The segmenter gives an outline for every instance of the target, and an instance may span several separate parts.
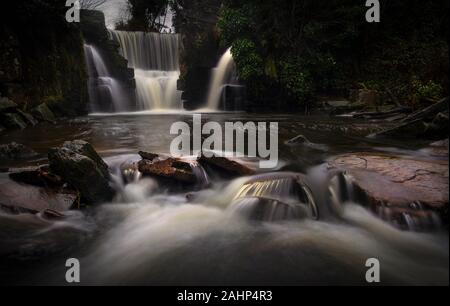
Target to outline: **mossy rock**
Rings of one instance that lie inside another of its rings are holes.
[[[56,118],[54,114],[45,103],[43,103],[41,104],[32,110],[32,114],[37,118],[42,121],[53,122],[57,119]]]

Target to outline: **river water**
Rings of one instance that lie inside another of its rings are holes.
[[[10,284],[65,284],[65,260],[72,257],[81,261],[81,280],[83,284],[137,285],[308,285],[349,284],[366,285],[366,259],[377,258],[381,265],[381,280],[383,284],[448,284],[448,234],[446,230],[429,233],[401,231],[376,217],[357,203],[347,203],[339,216],[325,216],[318,221],[309,218],[272,222],[251,221],[236,212],[230,203],[246,179],[227,180],[211,178],[212,184],[210,188],[198,192],[193,200],[187,200],[185,192],[171,192],[157,187],[157,182],[147,178],[121,187],[114,202],[67,213],[68,217],[61,221],[49,221],[34,215],[10,215],[0,212],[0,282]],[[124,160],[134,160],[139,150],[158,153],[168,153],[173,136],[169,132],[172,123],[178,121],[192,122],[192,114],[143,114],[100,115],[59,122],[55,125],[45,124],[23,131],[12,131],[0,135],[0,143],[18,142],[27,145],[39,153],[37,157],[25,162],[16,163],[1,161],[0,168],[21,167],[45,163],[48,148],[60,145],[65,141],[79,139],[89,141],[113,169]],[[391,152],[396,154],[421,156],[422,143],[377,141],[363,137],[381,128],[377,124],[340,119],[286,115],[249,115],[242,113],[203,113],[203,121],[263,121],[279,122],[280,159],[283,171],[303,172],[310,176],[320,172],[326,159],[343,153],[363,151]],[[283,143],[300,134],[305,136],[315,145],[292,147]],[[8,173],[0,173],[0,179],[5,180]]]

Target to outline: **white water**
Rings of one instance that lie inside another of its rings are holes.
[[[217,67],[213,70],[212,75],[207,101],[207,109],[215,110],[219,109],[221,99],[223,92],[224,86],[228,84],[230,80],[233,69],[234,63],[230,47],[224,54],[219,61]]]
[[[100,224],[112,223],[116,226],[104,234],[87,257],[83,259],[87,282],[94,284],[170,284],[210,285],[216,284],[312,284],[316,283],[349,284],[365,284],[365,262],[368,258],[377,257],[383,264],[383,284],[435,284],[448,282],[448,239],[429,235],[401,231],[378,219],[359,205],[348,204],[343,208],[339,221],[316,222],[308,219],[271,223],[250,223],[241,211],[236,209],[232,199],[241,193],[246,180],[241,178],[230,183],[226,189],[222,186],[202,191],[194,201],[188,203],[183,195],[164,195],[157,192],[152,181],[136,182],[124,190],[126,202],[104,205],[98,209],[97,217]]]
[[[120,52],[128,61],[129,67],[135,69],[136,93],[138,111],[153,110],[159,110],[182,109],[181,96],[181,92],[177,90],[177,82],[180,76],[179,67],[179,36],[175,34],[167,34],[136,32],[114,31],[110,31],[111,37],[120,44]]]
[[[89,95],[91,103],[91,111],[95,112],[105,110],[104,104],[108,104],[112,103],[111,107],[107,110],[115,112],[120,112],[127,111],[127,100],[120,84],[116,79],[112,77],[105,63],[98,50],[93,45],[85,45],[84,48],[89,77],[89,82],[88,86],[89,90]]]

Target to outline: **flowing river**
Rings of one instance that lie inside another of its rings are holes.
[[[146,178],[117,186],[118,194],[113,202],[68,212],[65,219],[53,222],[31,214],[11,215],[0,211],[0,280],[9,284],[65,284],[66,258],[78,258],[81,263],[81,279],[84,284],[137,285],[283,285],[366,284],[366,259],[377,258],[381,264],[381,277],[383,284],[448,284],[448,255],[449,249],[448,230],[443,229],[431,232],[402,231],[383,221],[357,203],[345,203],[339,216],[324,213],[318,221],[308,218],[270,222],[252,221],[237,212],[231,201],[247,178],[227,180],[210,176],[211,186],[197,192],[192,200],[185,193],[158,188],[156,181]],[[39,157],[15,164],[0,162],[0,168],[22,167],[46,163],[46,151],[69,140],[80,139],[89,141],[110,166],[112,173],[123,161],[136,159],[138,151],[168,153],[173,136],[169,132],[172,123],[178,121],[192,121],[192,114],[156,114],[143,113],[111,116],[94,116],[59,122],[55,125],[45,124],[23,131],[12,131],[1,135],[0,143],[19,142],[39,152]],[[282,171],[301,172],[315,182],[316,194],[323,188],[321,171],[327,158],[349,152],[385,152],[429,158],[420,149],[423,143],[377,141],[363,137],[381,128],[375,124],[345,119],[302,117],[291,115],[249,115],[242,113],[211,113],[203,115],[204,121],[279,121],[280,133],[279,148]],[[283,143],[300,134],[305,136],[315,145],[292,147]],[[5,169],[0,175],[0,180],[7,180],[8,173]],[[319,208],[324,204],[317,200]]]

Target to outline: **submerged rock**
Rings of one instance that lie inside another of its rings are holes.
[[[51,171],[59,176],[74,188],[80,192],[81,198],[89,204],[92,204],[111,201],[114,195],[114,191],[110,185],[110,176],[108,171],[108,167],[89,143],[82,141],[75,141],[71,142],[67,142],[60,148],[51,149],[48,155]]]
[[[352,179],[352,183],[357,193],[365,199],[357,199],[368,204],[373,211],[379,212],[388,207],[391,212],[400,212],[411,211],[412,206],[419,205],[424,211],[437,212],[444,222],[448,222],[448,213],[449,191],[448,180],[449,176],[448,161],[432,161],[416,160],[408,158],[370,153],[359,153],[339,156],[329,161],[331,167],[344,170]]]
[[[31,149],[21,144],[15,142],[11,142],[13,143],[2,145],[0,145],[0,158],[5,159],[14,160],[18,160],[30,158],[34,157],[38,154],[37,153]]]
[[[231,208],[232,210],[238,212],[251,219],[265,221],[275,221],[308,217],[315,219],[319,219],[319,211],[314,199],[312,192],[303,175],[298,173],[281,172],[279,173],[269,173],[252,177],[244,183],[235,196]]]
[[[9,177],[16,182],[40,187],[55,188],[59,188],[63,186],[64,182],[61,177],[54,174],[50,172],[49,166],[43,166],[41,167],[22,171],[9,173]]]

